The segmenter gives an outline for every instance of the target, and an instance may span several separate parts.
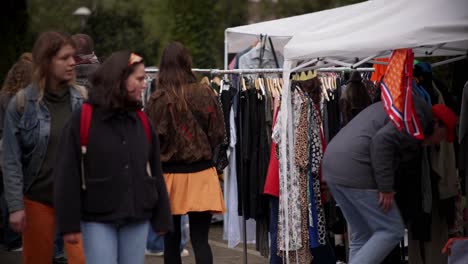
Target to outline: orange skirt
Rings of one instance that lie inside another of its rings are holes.
[[[224,200],[217,173],[214,167],[203,171],[192,173],[172,173],[164,174],[164,176],[171,205],[171,210],[173,215],[183,215],[189,212],[200,212],[209,211],[214,214],[223,214],[226,210]]]

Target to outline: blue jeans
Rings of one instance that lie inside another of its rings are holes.
[[[395,203],[389,212],[385,213],[380,207],[379,202],[379,194],[378,190],[372,190],[356,189],[328,183],[328,186],[350,227],[351,236],[350,241],[350,264],[368,264],[381,263],[385,258],[404,237],[404,225],[400,213]]]
[[[148,220],[143,222],[130,223],[121,225],[92,222],[81,222],[83,243],[86,262],[88,264],[144,264],[145,256],[145,248],[147,239],[149,224]]]
[[[155,253],[165,252],[164,251],[164,236],[157,235],[153,230],[151,226],[149,228],[147,243],[146,246],[147,250],[149,250]],[[188,222],[187,216],[185,215],[184,214],[181,218],[181,243],[180,248],[181,252],[186,246],[187,242],[187,236],[185,226]]]

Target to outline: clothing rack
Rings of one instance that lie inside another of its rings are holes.
[[[209,73],[213,75],[222,74],[246,74],[269,73],[283,73],[283,68],[269,69],[237,69],[231,70],[209,69],[205,69],[195,68],[191,71],[201,73]],[[346,72],[350,71],[369,72],[373,72],[375,68],[358,68],[354,69],[350,67],[326,67],[324,68],[314,69],[319,72]],[[155,73],[159,72],[159,69],[150,67],[145,69],[145,73]],[[300,69],[295,72],[309,71],[311,69]]]
[[[241,79],[243,75],[250,74],[254,74],[283,73],[283,68],[269,69],[237,69],[231,70],[209,69],[205,69],[193,68],[192,71],[199,73],[207,73],[211,75],[238,75]],[[243,263],[246,264],[248,263],[247,248],[247,228],[246,230],[247,221],[244,210],[246,208],[244,199],[242,199],[242,221],[243,225],[242,229],[243,233]],[[347,72],[351,71],[368,72],[374,72],[374,68],[358,68],[354,69],[350,67],[323,67],[325,68],[314,69],[315,71],[320,72]],[[145,68],[145,73],[150,74],[154,74],[160,71],[154,67]],[[243,139],[244,138],[240,137],[238,144],[240,144],[240,153],[243,153],[242,144]],[[293,72],[299,72],[310,71],[311,69],[306,68],[304,69],[300,69]],[[240,171],[238,173],[242,180],[243,178],[242,172],[243,174],[242,161]],[[244,184],[241,184],[240,188],[240,192],[243,197],[244,190]],[[239,123],[239,129],[242,130],[242,122]],[[240,96],[238,96],[238,102],[240,106]],[[243,113],[239,113],[240,115]]]

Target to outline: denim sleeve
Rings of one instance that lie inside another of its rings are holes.
[[[389,192],[393,191],[394,186],[394,177],[397,165],[397,156],[399,152],[401,140],[404,132],[400,132],[390,121],[383,127],[382,127],[372,139],[370,152],[371,154],[371,163],[376,183],[379,191],[384,192]]]
[[[15,96],[13,97],[8,106],[4,116],[3,145],[3,177],[6,200],[10,213],[24,209],[23,198],[23,172],[21,159],[22,153],[19,142],[19,131],[18,127],[21,117],[20,113],[17,112]]]

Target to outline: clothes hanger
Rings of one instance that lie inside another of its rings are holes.
[[[241,84],[242,91],[246,91],[247,90],[246,85],[245,78],[241,76],[241,81],[242,79]]]
[[[265,79],[261,78],[259,80],[259,85],[260,91],[261,91],[263,96],[266,96],[265,88],[264,84],[264,80]]]

